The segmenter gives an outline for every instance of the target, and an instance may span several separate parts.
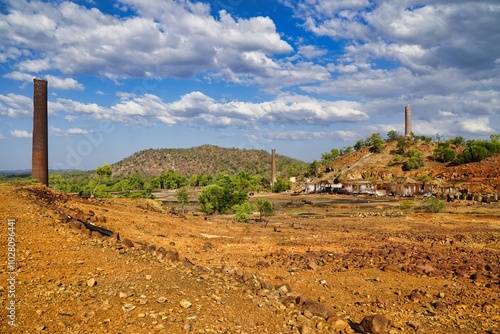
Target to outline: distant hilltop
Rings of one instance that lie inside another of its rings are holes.
[[[0,174],[7,175],[31,175],[32,171],[31,169],[19,169],[17,170],[0,170]],[[57,169],[58,170],[53,169],[49,169],[49,172],[67,172],[74,171],[74,169],[63,169],[65,170]]]
[[[111,165],[113,176],[130,176],[137,172],[145,176],[157,176],[170,170],[186,176],[198,174],[208,174],[215,175],[222,172],[232,175],[241,171],[251,174],[261,174],[266,175],[271,173],[271,151],[250,149],[225,148],[212,145],[203,145],[195,148],[172,148],[148,149],[140,151],[118,162]],[[307,163],[300,160],[277,154],[277,171],[279,175],[288,176],[291,169],[299,172],[305,170]]]

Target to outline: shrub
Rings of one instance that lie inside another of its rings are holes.
[[[433,154],[437,161],[448,162],[455,160],[456,154],[454,150],[450,148],[450,142],[440,142],[442,143],[438,143],[438,147],[434,150]]]
[[[204,188],[200,194],[198,198],[198,202],[200,206],[201,211],[208,214],[213,214],[217,212],[222,213],[227,209],[224,200],[224,190],[220,185],[213,184]]]
[[[443,210],[445,206],[444,202],[434,197],[430,197],[423,200],[422,200],[418,208],[418,211],[430,213],[437,213]]]
[[[359,140],[354,144],[354,148],[357,152],[358,151],[365,147],[365,141],[363,140]]]
[[[370,151],[370,152],[375,153],[380,153],[382,149],[383,145],[384,142],[379,133],[375,133],[373,134],[365,140],[365,146],[371,146]]]
[[[409,158],[409,159],[403,166],[403,170],[408,170],[417,169],[423,166],[424,166],[424,155],[420,152],[413,150],[406,153],[408,154],[406,154]]]
[[[272,188],[272,192],[274,193],[278,193],[292,189],[291,188],[291,182],[278,177],[276,181],[273,185]]]
[[[232,209],[235,213],[233,217],[234,220],[240,222],[247,222],[250,220],[251,216],[251,212],[253,211],[254,207],[249,201],[243,203],[234,205]]]
[[[404,157],[401,155],[399,154],[395,154],[397,155],[394,155],[392,160],[389,162],[389,166],[392,166],[396,164],[401,163],[404,161]]]
[[[177,200],[181,208],[182,212],[183,214],[184,212],[184,207],[189,204],[189,195],[186,189],[187,188],[182,188],[178,190],[177,190],[176,194]]]
[[[427,183],[432,181],[432,177],[428,174],[424,173],[419,173],[417,176],[417,180],[422,182]]]
[[[399,209],[404,212],[411,212],[413,211],[415,206],[415,202],[411,200],[406,200],[402,202],[401,202],[399,206]]]
[[[247,195],[235,188],[234,184],[231,182],[230,178],[224,176],[217,184],[213,184],[208,186],[203,189],[198,198],[198,202],[200,206],[201,211],[208,214],[221,213],[221,214],[225,213],[236,204],[241,204],[247,200]]]
[[[397,147],[397,153],[401,154],[405,154],[407,149],[409,148],[411,143],[409,138],[407,137],[399,137],[397,140],[396,149]]]
[[[395,140],[399,138],[399,133],[395,130],[390,130],[387,134],[388,140],[391,141]]]
[[[274,206],[272,202],[268,200],[264,199],[257,199],[256,202],[257,208],[260,214],[260,220],[262,220],[262,217],[265,216],[270,216],[274,215]]]

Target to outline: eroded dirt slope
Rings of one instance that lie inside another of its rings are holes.
[[[7,271],[3,266],[0,273],[1,319],[0,332],[38,333],[307,333],[363,333],[362,321],[367,315],[379,314],[390,323],[384,326],[388,333],[500,333],[500,209],[497,203],[478,205],[465,202],[448,204],[444,214],[402,214],[395,200],[330,196],[267,196],[278,205],[279,214],[270,218],[268,222],[234,223],[230,216],[206,217],[190,210],[185,216],[171,214],[170,209],[152,200],[98,199],[82,199],[58,193],[41,186],[0,185],[1,250],[6,251],[7,219],[16,219],[17,280],[16,285],[16,329],[7,325],[6,310],[8,299]],[[113,237],[103,237],[84,228],[79,220],[114,231]]]

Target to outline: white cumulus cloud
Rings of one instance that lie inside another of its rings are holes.
[[[0,14],[0,34],[5,37],[3,42],[6,46],[28,52],[31,56],[20,58],[17,66],[20,71],[38,73],[50,70],[56,70],[67,75],[94,74],[114,79],[138,77],[190,77],[201,73],[214,71],[229,72],[238,77],[244,73],[257,76],[269,67],[279,66],[269,55],[288,53],[294,49],[281,38],[273,21],[267,17],[235,18],[225,11],[220,11],[218,20],[211,15],[207,4],[189,2],[121,0],[121,4],[131,15],[120,18],[67,1],[54,3],[39,1],[27,1],[9,2],[8,13]],[[81,84],[65,79],[58,86],[82,89]]]
[[[12,136],[18,138],[32,138],[32,133],[28,132],[24,130],[20,130],[16,129],[17,130],[12,130],[11,133]]]

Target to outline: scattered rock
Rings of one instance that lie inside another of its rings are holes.
[[[360,324],[360,325],[366,333],[373,334],[385,334],[386,332],[386,327],[388,326],[389,322],[387,318],[383,315],[379,314],[375,314],[364,317]]]
[[[87,280],[87,286],[92,287],[97,285],[97,281],[93,278],[90,278],[92,279]]]
[[[157,302],[161,304],[166,302],[168,301],[167,297],[159,297],[157,300]]]
[[[135,309],[136,307],[135,305],[127,303],[123,304],[122,307],[123,311],[128,312],[129,312]]]
[[[189,322],[184,325],[184,329],[188,332],[191,332],[193,330],[193,326],[191,322]]]
[[[121,239],[123,240],[121,241],[123,245],[129,248],[133,248],[134,247],[134,243],[129,239],[127,238],[123,238],[125,239]]]
[[[304,321],[299,327],[299,333],[302,334],[314,334],[315,332],[309,321]]]
[[[276,284],[275,289],[279,291],[280,294],[285,295],[293,291],[288,283],[284,283],[284,284],[277,285]]]
[[[182,300],[181,300],[179,304],[180,304],[180,305],[183,309],[187,309],[191,307],[192,305],[192,303],[185,299],[184,299]]]
[[[349,327],[349,323],[346,320],[342,319],[335,315],[329,315],[327,319],[327,323],[333,328],[331,329],[339,330],[343,330]]]
[[[328,309],[322,304],[318,302],[312,301],[307,301],[302,305],[302,309],[311,313],[312,315],[320,317],[326,319],[328,314]]]
[[[389,265],[385,265],[382,269],[383,271],[388,272],[396,272],[400,270],[400,267],[397,265],[391,264]]]
[[[423,297],[423,294],[418,290],[412,290],[412,291],[408,297],[409,297],[409,299],[415,302],[416,302],[420,301]]]
[[[315,271],[318,269],[318,265],[313,261],[309,261],[307,265],[307,269]]]

